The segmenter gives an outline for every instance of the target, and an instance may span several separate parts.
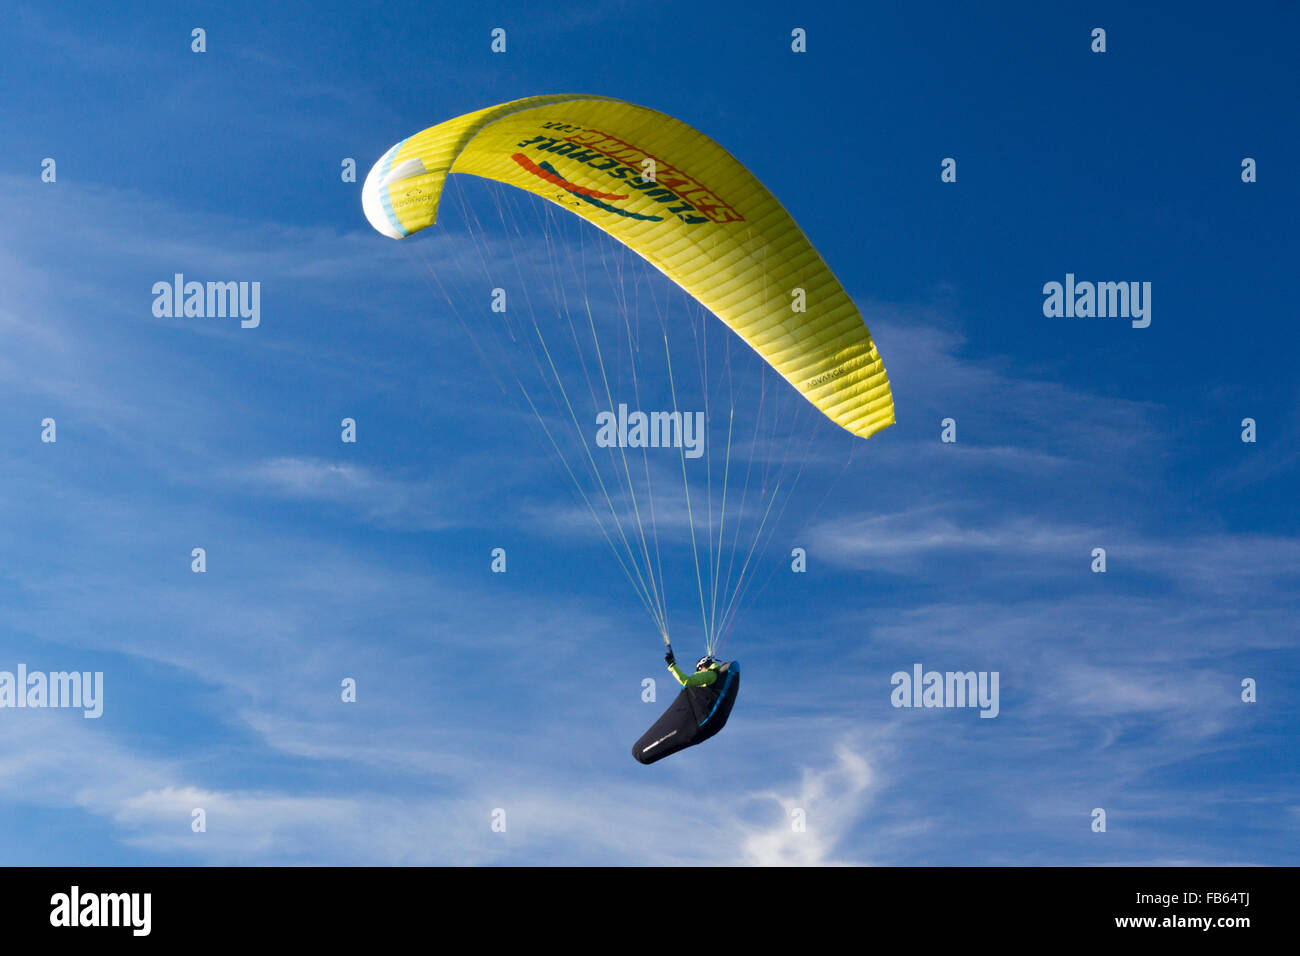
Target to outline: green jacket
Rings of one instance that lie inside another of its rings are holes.
[[[705,670],[696,672],[688,676],[675,663],[669,664],[669,670],[678,681],[685,687],[709,686],[717,680],[719,663],[715,662]]]

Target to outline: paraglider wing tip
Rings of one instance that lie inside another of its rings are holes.
[[[404,239],[410,234],[393,213],[387,197],[387,188],[390,183],[399,180],[392,173],[415,173],[417,170],[389,170],[390,159],[403,143],[398,143],[385,153],[372,167],[365,179],[362,190],[362,201],[364,214],[372,227],[382,234],[394,239]]]

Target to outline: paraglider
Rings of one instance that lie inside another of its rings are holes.
[[[662,716],[633,746],[633,757],[643,764],[650,764],[710,738],[722,730],[729,717],[739,691],[739,666],[737,662],[719,662],[708,654],[698,662],[694,673],[688,676],[676,664],[673,653],[670,647],[665,658],[671,673],[682,685],[682,690]]]
[[[434,224],[449,174],[466,174],[506,184],[546,199],[592,224],[655,267],[729,328],[820,413],[862,440],[894,423],[892,393],[881,358],[858,310],[812,244],[776,198],[733,156],[706,135],[663,113],[605,96],[547,95],[516,100],[449,120],[397,142],[373,165],[363,184],[364,213],[376,230],[396,240],[412,236]],[[712,488],[708,498],[709,533],[697,536],[686,452],[681,450],[681,478],[707,655],[692,675],[683,674],[672,658],[659,531],[648,459],[642,488],[635,483],[623,447],[645,450],[648,443],[597,441],[598,448],[617,447],[623,463],[608,481],[603,477],[571,395],[565,386],[542,320],[532,313],[533,336],[510,333],[511,345],[532,339],[534,366],[553,377],[558,409],[572,421],[579,443],[570,463],[530,389],[516,376],[520,390],[669,650],[669,666],[683,687],[674,703],[633,749],[637,760],[648,764],[715,735],[725,725],[739,690],[739,666],[714,660],[751,578],[751,559],[764,534],[781,484],[764,470],[760,490],[767,507],[748,510],[743,496],[737,509],[757,527],[746,553],[737,522],[724,575],[722,528],[738,506],[725,495],[732,453],[732,420],[725,420],[727,459],[715,536]],[[604,404],[604,416],[625,406],[614,399],[589,301],[578,323],[567,313],[576,346],[578,325],[589,325],[598,376],[584,366],[588,390]],[[662,416],[682,421],[670,357],[665,378],[673,393],[672,411]],[[645,359],[639,336],[628,330],[626,341],[636,341],[636,361]],[[590,494],[577,477],[589,465]],[[472,336],[477,318],[465,323]],[[705,476],[715,474],[705,458]],[[701,560],[701,539],[709,553]]]

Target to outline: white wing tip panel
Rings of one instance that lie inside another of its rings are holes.
[[[410,163],[403,163],[397,169],[389,170],[388,165],[402,143],[398,143],[385,153],[370,170],[363,185],[362,196],[363,209],[367,219],[377,231],[393,239],[405,238],[407,233],[392,213],[388,201],[388,184],[424,172],[422,162],[419,170],[398,176],[399,171],[404,173]]]

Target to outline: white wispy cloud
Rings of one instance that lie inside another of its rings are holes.
[[[400,480],[371,467],[352,463],[301,457],[282,457],[250,463],[233,469],[227,474],[231,480],[257,493],[289,500],[339,505],[362,519],[388,527],[410,530],[430,530],[450,527],[458,523],[457,516],[464,516],[464,486],[457,488],[449,482],[430,479]],[[450,497],[456,506],[447,507]]]
[[[841,742],[836,748],[833,762],[829,767],[805,769],[798,787],[790,792],[769,791],[754,795],[774,802],[781,808],[786,827],[746,827],[740,845],[744,863],[767,866],[808,866],[831,865],[845,861],[836,859],[837,846],[849,829],[869,808],[874,776],[870,762],[846,742]]]
[[[315,786],[226,789],[197,783],[211,761],[206,749],[164,760],[148,756],[61,712],[28,712],[5,723],[1,737],[10,756],[0,776],[0,793],[6,801],[78,810],[102,821],[126,845],[163,854],[166,859],[258,863],[467,864],[567,862],[690,865],[700,862],[701,848],[684,822],[707,819],[714,840],[708,860],[714,864],[809,865],[862,862],[841,842],[870,806],[874,777],[866,758],[846,739],[837,746],[825,766],[808,765],[784,788],[768,784],[753,791],[745,779],[735,779],[723,789],[682,787],[673,775],[635,767],[629,774],[591,767],[598,784],[575,789],[549,764],[549,754],[520,749],[507,767],[479,742],[438,756],[421,747],[407,752],[359,735],[350,740],[323,724],[300,726],[318,744],[291,748],[301,775],[317,769],[335,775],[330,768],[371,766],[400,776],[360,774],[358,786],[321,792]],[[403,773],[413,781],[439,781],[434,793],[393,785]],[[506,833],[495,833],[490,825],[497,808],[506,811]],[[807,829],[792,829],[791,809],[806,813]],[[204,811],[206,832],[192,830],[195,809]]]

